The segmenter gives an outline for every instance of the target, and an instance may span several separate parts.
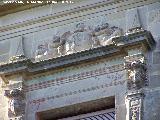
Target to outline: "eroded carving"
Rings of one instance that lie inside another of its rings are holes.
[[[87,26],[83,23],[78,23],[76,26],[76,28],[68,38],[65,45],[66,45],[66,54],[68,54],[81,51],[89,49],[92,47],[92,35],[90,30],[88,26]]]
[[[143,102],[144,94],[140,93],[137,93],[129,95],[128,94],[127,98],[129,105],[128,103],[129,107],[128,105],[129,116],[129,120],[142,120],[143,114]]]
[[[17,89],[18,88],[10,90],[5,90],[4,95],[4,96],[8,97],[9,100],[8,105],[8,117],[10,118],[17,117],[21,119],[22,119],[22,117],[24,113],[25,109],[24,111],[25,106],[24,97],[24,93],[22,89],[21,88]]]
[[[97,25],[94,29],[94,27],[89,26],[82,22],[79,23],[75,25],[75,29],[71,31],[71,30],[61,33],[54,35],[52,41],[51,39],[49,43],[47,43],[39,45],[37,50],[36,51],[35,59],[38,60],[42,60],[47,58],[48,57],[53,57],[51,58],[57,57],[63,55],[70,54],[90,49],[95,47],[108,45],[113,44],[112,39],[114,37],[121,36],[122,34],[122,29],[119,28],[114,26],[110,27],[108,23],[104,23],[100,25]]]
[[[145,62],[140,60],[136,60],[131,62],[126,62],[126,63],[125,65],[128,70],[128,78],[129,76],[128,87],[130,89],[138,89],[142,88],[145,84],[146,78],[147,80],[146,75],[146,69],[147,71],[146,64],[144,63]]]
[[[52,37],[54,38],[53,39],[49,45],[50,50],[49,48],[49,50],[50,54],[54,57],[56,57],[63,54],[62,53],[61,47],[62,45],[60,36],[56,35]]]
[[[46,43],[44,44],[42,44],[38,45],[38,47],[35,53],[35,58],[37,62],[37,60],[41,60],[45,59],[48,54],[49,49],[48,48],[48,44]]]
[[[104,23],[104,24],[99,25],[94,29],[93,34],[93,40],[94,46],[97,45],[103,46],[113,44],[112,38],[117,37],[122,35],[122,29],[119,28],[114,26],[113,27],[109,27],[109,24],[108,23]]]

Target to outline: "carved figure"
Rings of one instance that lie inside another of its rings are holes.
[[[60,47],[61,45],[60,36],[56,35],[54,36],[53,37],[52,41],[49,45],[50,50],[49,48],[49,50],[53,57],[57,57],[57,56],[61,55],[61,51]]]
[[[113,26],[114,27],[109,27],[109,24],[108,23],[104,23],[100,25],[99,25],[95,28],[93,33],[94,37],[93,39],[94,43],[98,43],[98,45],[104,46],[106,45],[113,44],[112,39],[114,37],[116,37],[122,35],[122,30],[120,28]],[[100,42],[97,42],[98,41]]]
[[[69,37],[67,40],[65,45],[66,49],[66,53],[69,54],[71,53],[80,51],[90,49],[92,46],[92,36],[91,32],[87,26],[83,23],[78,23],[76,26],[76,30],[74,31],[73,32]]]
[[[144,84],[146,79],[146,65],[142,62],[139,60],[129,63],[126,64],[128,64],[129,72],[129,76],[130,82],[128,82],[129,88],[129,89],[133,88],[137,89],[141,88]]]
[[[60,36],[61,45],[60,50],[61,54],[67,54],[68,52],[68,55],[71,51],[71,54],[73,50],[74,52],[73,48],[74,50],[74,44],[72,43],[71,45],[69,41],[67,41],[68,39],[72,34],[70,31],[66,31],[68,32],[63,33],[61,37]]]
[[[35,53],[35,59],[37,60],[41,60],[45,58],[45,57],[48,53],[48,44],[46,43],[44,44],[38,45],[38,47]]]

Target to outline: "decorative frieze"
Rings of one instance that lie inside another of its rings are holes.
[[[98,85],[94,86],[91,86],[83,89],[79,89],[72,91],[65,92],[61,94],[59,94],[52,96],[45,97],[31,100],[29,101],[28,102],[29,105],[38,106],[39,108],[39,105],[45,102],[52,100],[61,98],[65,98],[65,97],[74,95],[79,94],[80,94],[84,93],[98,90],[102,89],[106,89],[107,88],[116,86],[120,85],[124,85],[127,80],[115,80],[117,81],[112,81],[108,83]]]

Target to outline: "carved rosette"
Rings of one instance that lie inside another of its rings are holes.
[[[143,118],[143,104],[144,94],[142,93],[135,93],[127,95],[128,109],[128,120],[142,120]]]
[[[22,88],[13,88],[15,89],[5,90],[4,92],[4,96],[5,96],[7,97],[9,101],[8,102],[8,117],[13,120],[15,119],[18,120],[24,120],[25,106],[25,99],[24,90],[23,92]]]
[[[144,59],[135,59],[131,61],[127,61],[125,62],[125,66],[128,71],[128,79],[129,77],[128,84],[128,88],[129,90],[136,89],[136,90],[141,88],[147,84],[147,69]]]

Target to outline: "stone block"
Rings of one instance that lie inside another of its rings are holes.
[[[149,82],[150,87],[160,87],[160,75],[154,75],[150,77],[150,84]]]
[[[160,110],[160,99],[159,101],[160,97],[160,89],[158,90],[154,90],[156,91],[146,93],[145,99],[144,102],[144,120],[159,120],[160,116],[159,112]]]
[[[116,118],[115,116],[116,119],[114,120],[125,120],[126,118],[126,105],[124,104],[120,104],[122,105],[117,105],[115,110],[116,114]]]
[[[156,51],[158,52],[153,52],[153,64],[160,64],[160,51]]]

